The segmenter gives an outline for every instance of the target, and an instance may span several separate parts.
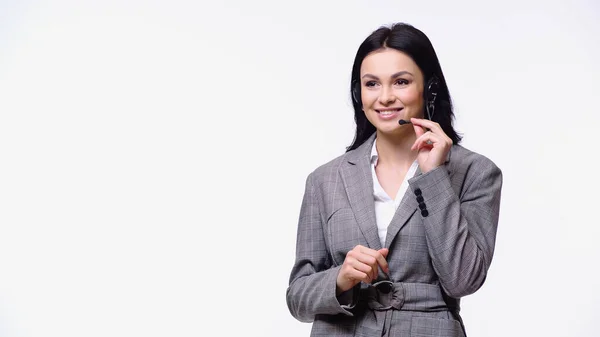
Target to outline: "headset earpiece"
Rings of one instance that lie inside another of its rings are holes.
[[[429,120],[431,120],[435,112],[435,104],[436,98],[438,94],[440,85],[439,80],[436,75],[433,75],[428,82],[425,93],[425,106]]]
[[[427,101],[435,102],[435,100],[439,90],[439,81],[437,77],[434,74],[428,82],[427,90],[426,95],[427,93]]]
[[[352,85],[351,93],[352,95],[353,102],[357,105],[361,105],[360,100],[360,83],[355,81]]]

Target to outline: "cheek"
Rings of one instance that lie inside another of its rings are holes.
[[[410,88],[412,89],[407,89],[400,92],[399,95],[400,100],[406,105],[420,105],[422,102],[422,97],[420,92],[416,89]]]
[[[361,99],[364,106],[367,107],[371,106],[377,100],[378,96],[377,92],[369,90],[365,90],[363,89],[361,93]]]

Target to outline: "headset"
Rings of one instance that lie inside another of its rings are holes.
[[[429,80],[424,92],[425,106],[427,114],[428,119],[431,121],[435,112],[435,104],[436,98],[438,94],[440,86],[440,82],[437,76],[434,74]]]
[[[352,82],[351,88],[351,92],[352,98],[354,105],[356,105],[361,106],[362,104],[360,100],[360,82],[355,80],[355,81]]]

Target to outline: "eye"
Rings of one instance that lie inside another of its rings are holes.
[[[367,81],[365,84],[366,87],[372,87],[376,85],[377,84],[376,81]]]
[[[409,81],[405,79],[398,79],[395,83],[395,84],[400,85],[408,85],[409,83]]]

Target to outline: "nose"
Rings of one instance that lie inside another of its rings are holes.
[[[379,97],[379,100],[381,104],[385,105],[393,103],[396,99],[396,97],[394,94],[393,90],[389,88],[383,87],[381,94]]]

